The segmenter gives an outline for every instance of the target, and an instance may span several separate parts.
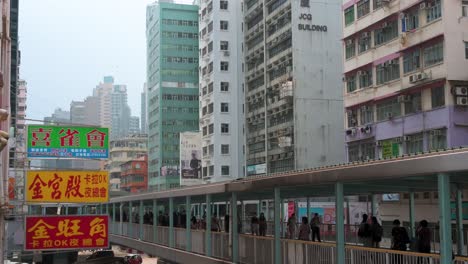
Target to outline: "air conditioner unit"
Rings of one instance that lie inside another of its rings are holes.
[[[417,75],[410,75],[409,78],[409,82],[412,83],[417,82]]]
[[[411,95],[399,95],[397,99],[399,103],[403,103],[411,101]]]
[[[468,97],[457,97],[456,100],[456,105],[459,106],[468,106]]]
[[[466,87],[458,86],[454,88],[454,94],[458,96],[468,96],[468,87]]]
[[[230,52],[228,51],[224,51],[224,56],[230,56]]]
[[[419,8],[421,9],[425,9],[427,6],[425,2],[423,2],[419,4]]]
[[[420,81],[428,78],[428,75],[426,73],[422,72],[423,73],[418,73],[417,76],[417,81]]]
[[[386,115],[387,120],[388,119],[392,119],[393,117],[393,113],[391,112],[387,112]]]
[[[357,131],[356,132],[356,128],[351,128],[347,130],[346,131],[346,135],[351,136],[355,136]]]

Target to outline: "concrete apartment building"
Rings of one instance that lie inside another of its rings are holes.
[[[90,96],[83,101],[72,101],[70,105],[70,118],[68,122],[77,125],[99,125],[99,105],[100,101],[98,97]]]
[[[219,1],[200,1],[199,14],[200,24],[199,28],[200,68],[200,129],[202,133],[202,174],[205,181],[212,182],[231,180],[245,176],[245,165],[243,149],[244,143],[244,137],[243,126],[244,122],[243,103],[244,99],[242,66],[243,60],[242,44],[243,40],[242,24],[243,20],[242,1],[232,1],[223,0]]]
[[[399,155],[468,145],[468,1],[416,0],[374,0],[372,1],[344,1],[342,14],[344,31],[343,39],[346,127],[347,159],[351,161],[390,157]]]
[[[198,7],[194,5],[175,4],[170,1],[160,1],[147,7],[146,29],[147,43],[147,73],[148,101],[149,151],[149,189],[166,189],[179,186],[179,133],[187,131],[199,131],[199,111],[198,68],[199,64],[198,47]]]
[[[305,0],[249,0],[244,2],[245,108],[246,151],[247,175],[271,173],[335,164],[344,160],[342,82],[341,78],[342,52],[341,43],[342,27],[340,19],[341,1],[318,2]]]
[[[140,127],[141,133],[145,134],[148,132],[147,107],[147,86],[145,82],[143,89],[143,91],[141,94],[141,108],[140,119],[141,129]]]
[[[121,165],[121,190],[126,191],[132,193],[138,193],[147,190],[148,186],[148,180],[147,155],[136,159],[133,159]]]
[[[120,190],[121,186],[121,174],[122,170],[121,165],[125,163],[142,157],[147,155],[147,150],[148,140],[146,135],[132,135],[125,137],[111,140],[109,148],[110,154],[110,158],[107,162],[105,169],[109,171],[110,175],[110,180],[111,190]]]

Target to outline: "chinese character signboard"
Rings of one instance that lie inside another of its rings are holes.
[[[88,127],[62,126],[34,125],[28,125],[28,130],[27,151],[28,157],[37,158],[57,157],[72,158],[108,158],[108,147],[109,133],[108,128]]]
[[[184,132],[180,134],[180,172],[181,170],[180,179],[180,186],[198,185],[203,183],[201,172],[201,134],[197,132]]]
[[[108,215],[94,215],[90,216],[86,216],[26,216],[25,223],[25,250],[59,250],[82,249],[106,248],[109,246],[108,233]]]
[[[36,171],[28,171],[26,179],[26,184],[25,188],[26,196],[26,202],[35,203],[99,203],[108,201],[108,195],[109,177],[108,172],[100,171],[44,171],[38,170]]]

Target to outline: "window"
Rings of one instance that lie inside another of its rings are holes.
[[[427,14],[426,15],[427,19],[427,23],[428,23],[437,19],[441,17],[442,14],[441,9],[441,0],[435,0],[430,7],[426,10]]]
[[[203,167],[203,175],[204,177],[208,176],[208,167]]]
[[[363,160],[371,160],[375,159],[375,144],[372,142],[367,142],[369,143],[364,143],[361,145],[362,159]]]
[[[214,110],[213,103],[210,103],[208,106],[208,114],[214,113],[213,112]]]
[[[229,67],[229,63],[225,61],[221,61],[223,62],[220,62],[220,70],[223,71],[228,71]]]
[[[225,51],[229,49],[228,41],[220,41],[220,50]]]
[[[214,174],[214,165],[210,165],[212,166],[209,166],[209,176],[213,176]]]
[[[431,96],[432,108],[434,108],[441,107],[445,105],[445,90],[443,86],[441,87],[436,87],[431,89]]]
[[[418,49],[415,50],[408,53],[404,54],[403,59],[403,67],[404,73],[407,73],[415,71],[419,69],[420,69],[420,50]]]
[[[355,46],[355,40],[353,39],[349,39],[345,41],[347,42],[346,43],[345,50],[346,59],[348,59],[355,56],[356,49]]]
[[[358,71],[359,81],[359,87],[360,89],[372,86],[373,85],[372,68],[371,69]]]
[[[424,65],[425,67],[433,65],[443,61],[443,44],[444,43],[440,42],[436,44],[425,48],[424,49],[423,54],[424,52]]]
[[[348,76],[346,79],[346,83],[347,91],[348,93],[352,92],[356,90],[356,75],[351,75],[353,76]]]
[[[398,101],[397,98],[392,98],[381,103],[377,104],[377,120],[380,121],[386,120],[393,117],[397,117],[401,115],[401,105]]]
[[[223,30],[228,30],[228,21],[221,20],[220,23],[220,29]]]
[[[229,90],[229,82],[221,82],[220,85],[220,90],[223,92],[228,92]]]
[[[221,103],[221,111],[222,113],[226,113],[229,112],[229,104],[227,103]]]
[[[358,43],[358,52],[361,53],[367,51],[370,47],[371,43],[371,39],[370,32],[363,32],[359,38]]]
[[[221,175],[224,176],[229,176],[230,172],[230,167],[228,166],[221,166]]]
[[[357,3],[357,18],[360,18],[366,15],[370,12],[370,1],[368,0],[362,0],[358,2]]]
[[[354,15],[354,5],[348,8],[344,11],[345,21],[345,25],[347,26],[353,23],[355,18]]]
[[[433,130],[429,132],[429,149],[432,150],[445,149],[447,145],[446,142],[446,130],[444,129],[436,129],[438,130]]]
[[[367,105],[361,107],[361,113],[360,117],[361,121],[361,125],[365,125],[368,124],[373,123],[374,117],[373,107],[371,106],[367,106]]]
[[[464,17],[468,17],[468,1],[462,1],[462,16]]]
[[[213,134],[214,132],[214,124],[210,124],[208,127],[208,132],[209,134]]]
[[[353,110],[347,110],[347,124],[348,128],[355,127],[358,125],[357,118],[357,110],[355,109],[351,109]]]
[[[228,8],[228,1],[226,0],[220,0],[220,9],[223,10],[227,10]]]
[[[406,14],[405,15],[402,19],[402,31],[404,32],[416,29],[419,27],[419,9],[417,9],[413,11]]]
[[[417,133],[419,134],[415,134],[407,136],[406,147],[406,154],[415,154],[420,153],[424,151],[423,144],[423,133]]]
[[[373,10],[375,10],[381,8],[383,5],[383,0],[373,0]]]
[[[376,66],[377,81],[377,85],[378,85],[400,78],[399,59],[394,59],[381,64]]]
[[[465,44],[465,58],[468,59],[468,42],[463,43]]]
[[[358,161],[359,159],[359,145],[357,144],[353,144],[348,146],[348,161],[351,162]]]
[[[208,129],[207,128],[205,125],[203,128],[203,136],[206,136],[207,134]]]
[[[398,37],[398,22],[399,21],[395,20],[390,22],[385,22],[383,23],[381,28],[374,30],[374,45],[377,46],[383,44],[392,40]]]
[[[229,124],[227,123],[221,123],[221,132],[222,134],[226,134],[229,133]]]
[[[420,92],[409,95],[405,95],[407,96],[407,100],[404,105],[405,107],[405,114],[410,114],[418,112],[422,111],[421,110],[421,106],[422,102],[421,98],[421,94]]]
[[[227,144],[222,144],[221,147],[221,153],[222,155],[226,155],[229,154],[229,145]]]

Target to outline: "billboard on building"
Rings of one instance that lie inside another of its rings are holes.
[[[27,129],[28,133],[27,144],[27,156],[33,158],[90,158],[103,159],[108,158],[109,134],[108,128],[94,127],[64,126],[36,125],[28,125]]]
[[[33,170],[27,172],[25,189],[26,195],[26,202],[31,203],[100,203],[108,201],[109,176],[107,171],[51,171]]]
[[[26,216],[25,221],[25,242],[24,244],[25,250],[63,250],[78,249],[83,250],[109,247],[108,230],[109,216],[105,215],[92,215],[80,216],[76,215],[74,216]]]
[[[203,183],[201,169],[201,134],[198,132],[184,132],[180,134],[180,185],[183,186],[197,185]]]
[[[247,166],[247,175],[250,176],[265,174],[266,172],[266,164],[265,163],[261,164],[251,165]]]

